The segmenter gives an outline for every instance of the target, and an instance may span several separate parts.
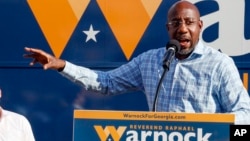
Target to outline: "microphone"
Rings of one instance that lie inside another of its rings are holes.
[[[177,51],[178,52],[180,49],[180,43],[176,40],[171,40],[167,43],[166,48],[167,50],[165,56],[164,55],[163,65],[164,71],[157,86],[156,92],[153,103],[152,111],[156,111],[157,110],[156,107],[158,102],[157,102],[160,89],[160,85],[161,86],[166,73],[169,69],[169,66]]]
[[[166,48],[167,50],[165,55],[164,57],[163,64],[163,68],[169,70],[169,66],[172,61],[173,57],[174,58],[176,51],[177,53],[180,49],[180,43],[176,40],[171,40],[167,43]]]

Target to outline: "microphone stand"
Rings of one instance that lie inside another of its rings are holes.
[[[156,109],[158,97],[160,89],[160,87],[162,84],[164,78],[166,74],[166,73],[169,69],[170,64],[175,55],[176,51],[177,53],[179,49],[180,51],[180,45],[178,41],[176,40],[170,40],[167,44],[166,46],[167,50],[166,55],[165,53],[165,57],[163,61],[163,65],[164,71],[161,77],[157,87],[156,93],[154,98],[152,111],[156,112]]]
[[[169,69],[169,65],[168,67],[165,63],[163,65],[164,71],[162,75],[158,84],[155,96],[154,100],[153,107],[152,111],[156,112],[156,108],[158,96],[159,95],[160,87],[162,84],[163,80],[165,77],[166,73]]]

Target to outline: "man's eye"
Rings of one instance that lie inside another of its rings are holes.
[[[193,21],[185,21],[186,25],[190,25],[194,23]]]
[[[179,26],[181,22],[179,21],[173,21],[173,25],[175,26]]]

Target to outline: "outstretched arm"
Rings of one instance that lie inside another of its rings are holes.
[[[62,70],[65,66],[65,61],[61,59],[55,57],[47,53],[42,50],[34,48],[24,47],[26,48],[24,48],[27,53],[27,54],[22,55],[26,58],[33,58],[33,61],[29,63],[32,67],[35,63],[39,63],[43,66],[44,70],[51,69],[58,70]]]

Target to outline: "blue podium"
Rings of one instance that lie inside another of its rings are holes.
[[[129,111],[111,111],[89,110],[74,110],[74,117],[73,140],[76,141],[229,141],[230,133],[230,124],[234,124],[234,114],[218,114],[196,113],[180,113],[158,112],[151,112]]]

